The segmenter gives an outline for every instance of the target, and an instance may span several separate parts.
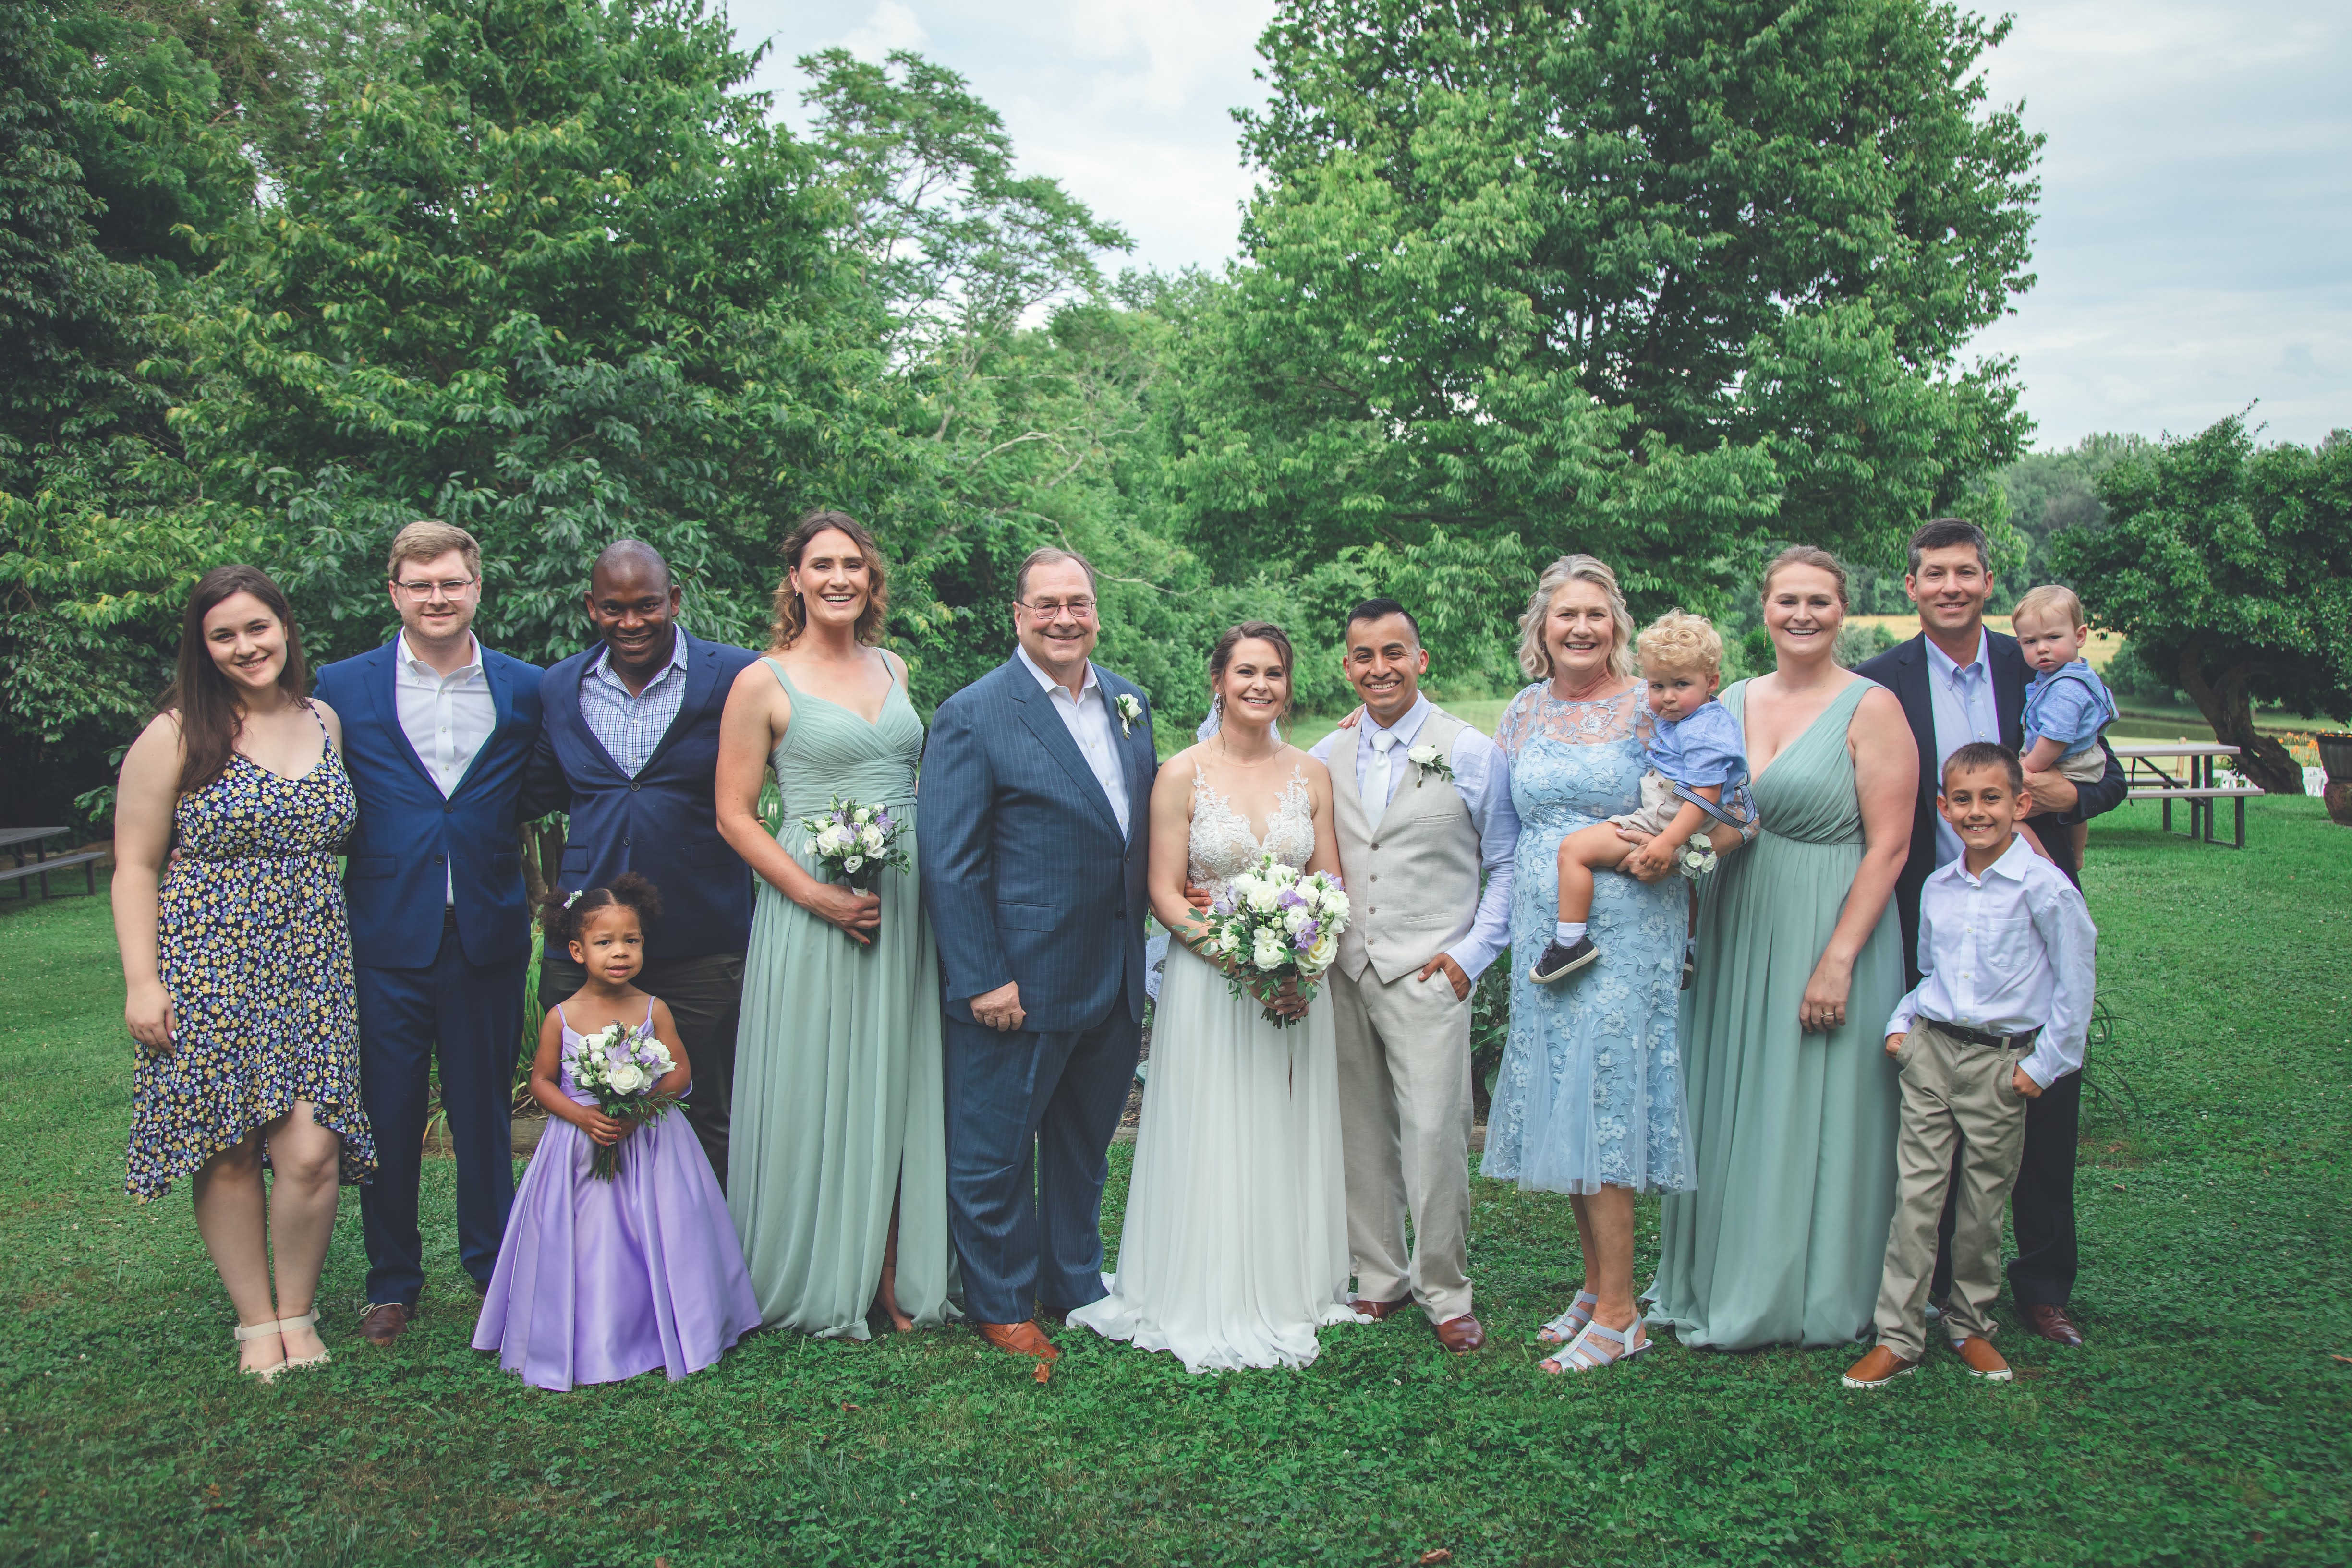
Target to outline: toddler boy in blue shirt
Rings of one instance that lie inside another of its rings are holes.
[[[2030,772],[2056,772],[2078,783],[2095,783],[2105,775],[2106,758],[2099,743],[2102,731],[2118,716],[2113,695],[2080,652],[2090,634],[2077,594],[2061,585],[2035,587],[2020,598],[2012,612],[2012,629],[2024,658],[2038,672],[2028,686],[2024,703],[2021,765]],[[2072,824],[2074,862],[2079,874],[2087,841],[2087,821]]]

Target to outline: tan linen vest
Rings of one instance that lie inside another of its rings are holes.
[[[1390,758],[1396,789],[1376,831],[1363,809],[1358,769],[1360,741],[1354,732],[1345,732],[1349,766],[1334,768],[1334,812],[1342,876],[1351,908],[1351,922],[1341,935],[1337,964],[1344,975],[1359,981],[1369,966],[1384,985],[1417,968],[1465,936],[1473,925],[1481,893],[1481,843],[1476,826],[1454,783],[1433,771],[1423,773],[1402,755],[1411,747],[1399,746]],[[1411,744],[1433,746],[1447,757],[1465,723],[1433,706]]]

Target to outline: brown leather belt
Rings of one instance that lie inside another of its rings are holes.
[[[1995,1050],[2029,1049],[2041,1031],[2041,1025],[2023,1032],[2002,1035],[1947,1022],[1922,1015],[1920,1021],[1927,1023],[1954,1040]]]

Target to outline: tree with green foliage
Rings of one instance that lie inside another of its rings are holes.
[[[2008,361],[1959,362],[1964,342],[2024,287],[2039,139],[2008,109],[1987,109],[1979,58],[2007,30],[1924,0],[1854,0],[1791,8],[1772,0],[1604,0],[1573,8],[1523,0],[1287,0],[1263,37],[1269,104],[1242,117],[1244,152],[1263,172],[1220,340],[1185,391],[1192,423],[1178,476],[1189,542],[1227,574],[1242,563],[1354,559],[1373,569],[1476,598],[1484,632],[1526,580],[1528,560],[1578,548],[1611,559],[1638,602],[1708,607],[1748,579],[1768,540],[1798,538],[1878,557],[1923,517],[1973,507],[1998,510],[1969,481],[2015,455],[2026,428]]]
[[[2315,450],[2288,444],[2257,447],[2242,416],[2231,416],[2193,437],[2175,440],[2106,469],[2096,483],[2107,516],[2104,526],[2068,529],[2052,541],[2053,561],[2076,591],[2096,626],[2122,633],[2151,667],[2172,671],[2221,742],[2242,747],[2238,767],[2251,781],[2273,793],[2302,794],[2302,770],[2279,742],[2255,730],[2251,705],[2257,699],[2282,703],[2294,712],[2352,718],[2352,434],[2335,432]]]

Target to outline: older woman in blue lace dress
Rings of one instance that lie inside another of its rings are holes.
[[[1482,1175],[1570,1196],[1586,1275],[1574,1302],[1538,1336],[1565,1349],[1539,1364],[1546,1372],[1592,1370],[1646,1349],[1633,1288],[1635,1194],[1685,1189],[1693,1183],[1675,1029],[1688,898],[1683,879],[1663,872],[1648,883],[1621,873],[1598,877],[1589,925],[1601,954],[1574,988],[1537,987],[1518,961],[1512,979],[1510,1034],[1496,1085]],[[1638,809],[1651,719],[1633,663],[1633,623],[1611,568],[1589,555],[1559,559],[1544,571],[1521,622],[1520,664],[1534,680],[1507,706],[1496,739],[1510,761],[1513,800],[1521,820],[1512,909],[1514,951],[1522,959],[1541,952],[1557,922],[1559,841],[1569,833]],[[1739,841],[1727,828],[1718,848]]]

